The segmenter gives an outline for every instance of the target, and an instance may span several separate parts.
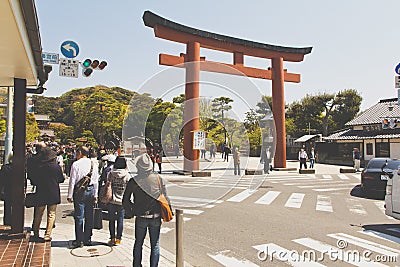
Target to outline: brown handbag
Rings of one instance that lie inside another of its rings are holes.
[[[160,179],[158,176],[158,182],[160,191],[160,195],[157,200],[161,205],[161,216],[164,222],[168,222],[172,220],[173,217],[171,209],[167,200],[163,193],[162,188],[160,181]]]
[[[99,196],[100,202],[105,203],[103,204],[108,204],[112,199],[113,195],[112,190],[112,185],[111,181],[108,180],[104,186],[100,189]]]

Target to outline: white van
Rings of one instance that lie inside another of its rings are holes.
[[[385,204],[386,209],[385,210],[385,214],[392,217],[400,220],[400,167],[399,165],[398,169],[393,172],[393,177],[390,178],[391,175],[388,177],[386,189]]]

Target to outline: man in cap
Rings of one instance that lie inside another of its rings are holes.
[[[150,237],[151,249],[150,262],[150,266],[158,266],[159,257],[160,255],[159,242],[161,223],[161,206],[157,199],[160,195],[161,191],[170,203],[163,180],[160,176],[152,172],[152,162],[150,157],[146,152],[138,157],[136,161],[137,175],[131,179],[129,181],[123,197],[123,206],[128,217],[136,216],[135,225],[135,242],[133,252],[133,266],[141,266],[142,256],[142,247],[148,229]],[[133,204],[131,201],[131,196],[133,196]]]

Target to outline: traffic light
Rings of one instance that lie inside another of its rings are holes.
[[[96,69],[99,65],[99,60],[93,60],[93,61],[90,66],[94,69]]]
[[[88,77],[92,74],[94,69],[102,70],[107,66],[107,62],[105,61],[100,61],[96,59],[94,60],[89,59],[85,59],[82,63],[83,71],[83,76]]]
[[[83,75],[86,77],[90,76],[93,71],[93,69],[91,68],[85,68],[87,69],[83,69]]]
[[[105,61],[101,61],[101,62],[98,67],[101,71],[102,70],[107,66],[107,62]]]
[[[92,63],[93,62],[89,59],[85,59],[85,60],[82,64],[84,68],[88,68]]]

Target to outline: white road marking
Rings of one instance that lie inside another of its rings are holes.
[[[250,196],[255,192],[257,191],[248,189],[246,190],[245,190],[238,194],[228,199],[227,201],[232,202],[240,202],[246,199]]]
[[[204,212],[203,210],[199,210],[187,209],[183,209],[183,213],[186,214],[195,215],[199,215]]]
[[[400,244],[400,238],[395,236],[390,235],[385,233],[380,232],[371,230],[364,230],[358,232],[367,235],[384,240],[399,244]]]
[[[278,196],[281,192],[275,191],[269,191],[263,196],[254,203],[259,204],[263,204],[268,205],[272,203]]]
[[[179,200],[193,202],[197,202],[214,203],[221,203],[224,201],[220,200],[209,199],[201,198],[184,197],[178,196],[170,196],[168,197],[172,200]]]
[[[313,191],[320,192],[326,192],[335,191],[348,190],[352,187],[350,186],[351,187],[341,188],[328,188],[312,189]]]
[[[400,252],[400,250],[399,250],[386,246],[370,241],[343,233],[338,233],[336,234],[328,234],[327,236],[331,237],[338,240],[343,240],[347,242],[348,243],[364,248],[368,250],[373,251],[381,255],[386,255],[392,257],[396,257]]]
[[[241,260],[235,258],[231,256],[226,255],[224,254],[229,254],[230,252],[228,249],[227,251],[217,252],[217,254],[213,255],[209,253],[207,255],[219,263],[224,266],[231,267],[259,267],[259,265],[257,265],[245,259],[241,259]]]
[[[309,188],[324,187],[331,186],[333,185],[338,187],[342,187],[347,186],[346,188],[346,189],[350,188],[348,186],[351,186],[358,185],[358,183],[351,184],[347,183],[341,183],[336,181],[334,182],[324,183],[320,183],[312,185],[307,185],[297,186],[300,188]],[[340,188],[339,190],[341,190]],[[330,189],[329,191],[331,191]],[[335,188],[336,190],[336,187]]]
[[[304,267],[313,266],[317,267],[326,266],[319,263],[312,261],[308,258],[304,257],[296,252],[294,251],[290,251],[280,246],[273,243],[264,244],[253,246],[258,252],[257,254],[262,258],[266,258],[266,261],[273,263],[273,261],[277,259],[281,261],[285,262],[292,266],[299,267]]]
[[[321,242],[310,238],[302,238],[298,239],[292,240],[294,242],[305,246],[317,251],[321,252],[326,253],[326,251],[335,251],[339,252],[335,254],[339,260],[343,261],[356,266],[387,266],[382,264],[369,261],[369,259],[366,259],[362,257],[356,257],[356,255],[352,253],[340,253],[341,250],[338,248]]]
[[[332,203],[331,204],[331,199],[329,196],[319,195],[317,197],[316,210],[319,211],[333,212]]]
[[[302,204],[305,194],[299,193],[292,193],[288,200],[287,201],[285,205],[285,207],[298,208],[300,208]]]
[[[322,175],[323,179],[332,179],[332,176],[330,175]]]
[[[347,175],[341,174],[339,174],[338,177],[343,180],[349,180],[350,179]]]
[[[358,199],[351,198],[347,198],[346,201],[348,205],[349,211],[357,215],[367,215],[367,213]]]

